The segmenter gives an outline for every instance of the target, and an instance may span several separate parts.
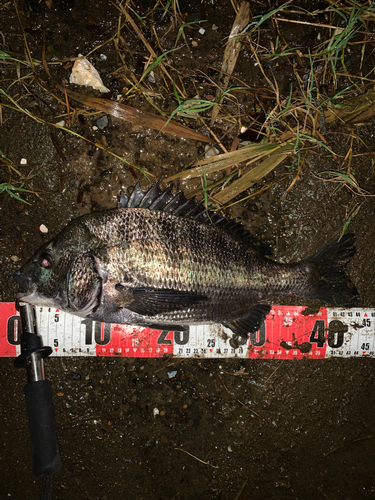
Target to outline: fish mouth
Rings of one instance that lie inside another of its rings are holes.
[[[27,278],[23,275],[21,274],[20,269],[13,274],[13,277],[18,284],[22,287],[23,291],[27,291],[26,290],[28,287],[28,282]]]
[[[20,271],[16,271],[13,275],[13,277],[18,284],[19,284],[22,289],[22,290],[17,293],[16,296],[18,300],[25,302],[27,302],[26,298],[29,294],[28,290],[27,292],[28,286],[28,282],[27,278],[23,275],[22,275]]]
[[[40,296],[36,290],[31,290],[33,291],[19,292],[15,295],[19,301],[24,303],[28,303],[35,306],[48,307],[56,307],[56,305],[53,300]]]
[[[16,271],[13,275],[13,277],[18,284],[20,285],[21,289],[20,291],[16,293],[16,298],[21,302],[29,303],[33,305],[45,305],[51,306],[47,301],[42,299],[39,295],[34,287],[30,286],[30,282],[28,278],[22,275],[20,271]]]

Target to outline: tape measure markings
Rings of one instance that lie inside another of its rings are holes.
[[[36,313],[38,326],[45,345],[50,345],[53,350],[53,356],[109,356],[132,357],[162,357],[166,355],[181,357],[273,359],[323,359],[333,357],[375,357],[375,310],[328,308],[323,308],[315,315],[304,314],[305,306],[274,306],[259,331],[250,335],[248,340],[233,335],[230,330],[219,325],[205,325],[191,326],[185,331],[154,330],[137,326],[106,324],[71,315],[52,308],[36,307]],[[0,357],[17,356],[20,352],[20,323],[18,314],[13,303],[0,303]]]

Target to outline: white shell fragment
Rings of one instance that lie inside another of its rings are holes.
[[[70,83],[74,83],[79,85],[90,86],[95,89],[99,90],[100,92],[105,93],[111,91],[106,87],[105,87],[101,78],[98,72],[92,64],[80,54],[78,59],[75,62],[73,66],[72,71],[70,78]]]
[[[43,233],[48,233],[48,228],[43,224],[42,223],[39,227],[39,230]]]
[[[154,418],[160,413],[158,408],[154,408],[153,410],[153,414]]]
[[[21,166],[22,165],[26,165],[27,163],[27,159],[26,158],[22,158],[20,161]]]

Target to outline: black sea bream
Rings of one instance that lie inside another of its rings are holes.
[[[182,193],[173,196],[170,189],[162,192],[157,184],[144,193],[137,185],[129,199],[123,198],[121,208],[84,215],[72,221],[54,238],[42,246],[14,277],[24,290],[17,295],[20,300],[36,305],[54,307],[70,313],[104,322],[130,324],[160,328],[180,329],[192,324],[220,323],[243,337],[258,329],[270,307],[271,300],[281,295],[295,295],[306,298],[320,299],[325,302],[346,307],[356,305],[358,298],[357,290],[347,277],[346,266],[355,252],[353,235],[344,236],[340,241],[333,242],[311,257],[293,264],[281,264],[268,259],[253,246],[250,236],[240,224],[228,220],[185,198]]]

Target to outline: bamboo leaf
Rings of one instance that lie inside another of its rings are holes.
[[[207,175],[232,166],[239,163],[245,162],[253,158],[257,159],[274,151],[279,149],[279,144],[267,143],[265,144],[253,144],[244,147],[238,150],[222,154],[199,161],[199,164],[188,170],[173,175],[164,180],[167,182],[180,178],[184,180],[203,175],[203,171]]]
[[[238,195],[253,185],[270,172],[284,160],[288,156],[293,152],[293,146],[289,145],[279,146],[277,151],[275,151],[265,160],[260,164],[245,174],[239,179],[223,190],[218,193],[214,198],[221,204],[225,204]]]

